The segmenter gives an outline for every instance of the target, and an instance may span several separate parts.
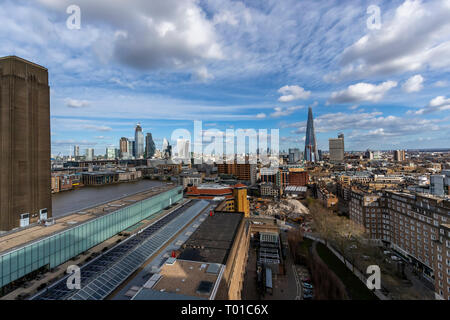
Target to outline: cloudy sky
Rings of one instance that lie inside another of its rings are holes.
[[[422,1],[346,1],[254,0],[242,1],[220,0],[167,0],[163,1],[133,0],[122,1],[116,0],[0,0],[0,56],[17,55],[49,68],[51,96],[52,153],[68,154],[75,143],[81,148],[94,147],[97,153],[103,153],[106,146],[118,146],[119,137],[133,137],[135,124],[140,122],[144,131],[153,133],[157,147],[178,128],[193,130],[193,120],[202,120],[204,129],[280,129],[281,150],[291,147],[303,148],[308,106],[312,105],[319,148],[328,151],[328,138],[344,132],[347,150],[450,147],[450,0]],[[75,3],[81,10],[81,29],[67,28],[67,8]],[[380,19],[375,17],[378,6]]]

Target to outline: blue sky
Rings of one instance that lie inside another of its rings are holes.
[[[303,149],[308,106],[312,106],[319,149],[328,150],[328,138],[344,131],[347,150],[450,147],[450,1],[304,1],[282,0],[273,1],[187,0],[147,1],[79,0],[75,2],[81,8],[81,29],[73,30],[66,28],[67,9],[74,1],[58,0],[16,1],[2,0],[0,6],[0,56],[17,55],[49,68],[51,90],[52,153],[68,154],[76,143],[82,149],[94,147],[97,154],[104,153],[106,146],[118,146],[119,137],[133,137],[136,123],[141,122],[144,132],[151,132],[158,148],[178,127],[193,130],[193,120],[201,120],[205,129],[216,128],[223,131],[230,128],[280,129],[280,150],[292,147]],[[372,4],[380,8],[380,28],[369,28],[367,8]]]

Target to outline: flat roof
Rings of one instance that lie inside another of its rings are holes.
[[[158,292],[174,293],[179,295],[197,298],[201,298],[206,299],[210,298],[213,293],[213,289],[218,280],[220,282],[220,269],[215,273],[206,272],[211,264],[195,261],[189,261],[177,259],[174,264],[164,264],[161,268],[159,275],[161,276],[151,290]],[[206,293],[202,293],[197,291],[202,282],[208,282],[212,284],[210,292]]]
[[[0,57],[0,60],[7,60],[9,59],[16,60],[30,64],[34,66],[45,70],[48,71],[48,69],[40,65],[30,61],[17,56],[11,55],[10,56]]]
[[[107,214],[142,200],[152,197],[176,187],[172,185],[164,185],[162,186],[155,187],[149,190],[120,199],[111,201],[107,203],[100,205],[72,214],[59,218],[55,218],[55,224],[49,226],[41,225],[35,225],[28,227],[18,229],[0,236],[0,254],[29,243],[52,235],[74,227],[80,224],[103,215]]]
[[[185,243],[182,247],[179,258],[183,260],[188,260],[202,262],[225,264],[232,246],[237,228],[243,217],[243,214],[231,212],[216,212],[211,216],[207,216],[205,220],[197,229]]]

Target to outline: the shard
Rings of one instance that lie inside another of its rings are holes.
[[[317,145],[314,129],[314,125],[312,112],[312,108],[310,106],[308,112],[308,117],[306,131],[305,147],[304,154],[304,160],[307,161],[311,162],[315,162],[319,160],[318,154]]]

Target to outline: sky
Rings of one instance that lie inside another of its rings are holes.
[[[51,91],[51,134],[53,154],[72,154],[73,145],[79,145],[81,150],[93,147],[96,154],[104,154],[107,146],[118,146],[120,137],[133,138],[135,124],[140,123],[145,133],[151,132],[159,149],[165,136],[172,140],[175,129],[185,129],[193,132],[193,120],[202,121],[203,130],[250,129],[279,129],[280,149],[297,148],[303,150],[308,107],[312,107],[319,150],[328,150],[328,139],[344,132],[346,150],[381,150],[416,148],[450,148],[450,0],[420,1],[334,1],[254,0],[242,1],[220,0],[172,0],[158,1],[136,0],[35,0],[0,0],[0,56],[16,55],[48,68]],[[80,8],[80,29],[69,28],[79,20],[72,18],[74,11],[68,10],[73,3]]]

